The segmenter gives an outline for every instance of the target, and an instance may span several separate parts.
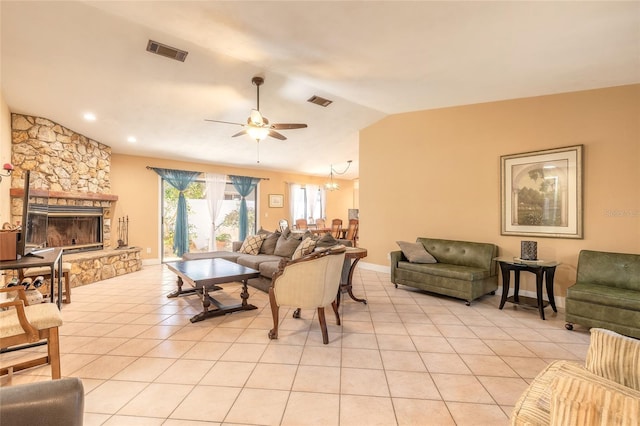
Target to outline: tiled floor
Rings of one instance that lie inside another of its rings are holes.
[[[269,425],[506,425],[513,405],[532,378],[552,359],[584,360],[589,339],[587,330],[565,331],[562,311],[542,321],[535,310],[509,307],[498,311],[499,296],[487,296],[467,307],[459,300],[425,294],[406,287],[395,289],[387,274],[356,269],[354,293],[369,300],[367,306],[346,298],[341,306],[343,327],[336,326],[332,315],[327,316],[330,344],[323,345],[314,311],[303,311],[301,319],[292,319],[290,309],[281,309],[280,339],[271,341],[266,335],[272,324],[267,294],[253,289],[249,301],[259,309],[193,323],[188,320],[202,308],[196,295],[169,300],[166,295],[175,288],[175,276],[163,266],[150,266],[139,272],[73,289],[73,304],[63,306],[64,324],[61,328],[62,375],[82,377],[85,389],[85,425],[193,425],[218,424]],[[48,365],[14,374],[12,384],[51,379]],[[239,300],[240,284],[228,284],[217,295]],[[3,359],[27,355],[25,350],[3,355]]]

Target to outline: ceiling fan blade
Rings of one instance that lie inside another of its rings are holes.
[[[307,128],[307,124],[297,123],[275,123],[270,126],[270,128],[280,130],[294,129]]]
[[[205,121],[220,123],[226,124],[237,125],[244,126],[244,124],[240,123],[232,122],[217,120],[209,119],[205,119]]]
[[[283,135],[275,131],[270,129],[269,132],[269,136],[281,140],[286,140],[287,138]]]
[[[232,136],[232,137],[236,137],[247,134],[247,129],[243,129],[243,130],[233,135]]]
[[[252,109],[250,115],[249,120],[251,125],[252,124],[257,126],[261,126],[264,122],[262,114],[256,109]]]

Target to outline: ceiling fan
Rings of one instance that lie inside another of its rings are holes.
[[[260,87],[264,82],[264,78],[257,76],[253,76],[252,83],[256,86],[257,94],[257,104],[256,109],[252,109],[246,123],[247,124],[209,119],[204,119],[206,121],[243,126],[242,130],[231,137],[235,137],[247,134],[258,142],[264,139],[268,136],[285,141],[287,138],[276,130],[285,130],[306,128],[308,124],[292,123],[270,123],[268,119],[262,115],[259,109],[260,95]]]

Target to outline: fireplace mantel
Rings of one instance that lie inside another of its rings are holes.
[[[52,191],[44,189],[30,189],[29,193],[31,196],[40,197],[44,197],[64,199],[84,200],[103,201],[109,201],[114,202],[118,200],[118,195],[96,193],[82,192],[74,192]],[[10,188],[10,196],[20,198],[24,196],[24,188]]]

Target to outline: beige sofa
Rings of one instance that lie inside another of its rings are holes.
[[[184,253],[183,259],[188,260],[197,259],[222,258],[246,267],[259,271],[260,277],[248,280],[248,285],[268,293],[273,275],[278,269],[281,259],[291,260],[295,251],[307,237],[314,239],[316,248],[326,248],[340,244],[351,247],[351,241],[342,239],[336,240],[330,234],[316,235],[309,233],[293,233],[287,228],[282,233],[278,231],[272,232],[261,230],[257,233],[263,235],[264,239],[261,244],[258,253],[254,254],[241,253],[242,242],[233,242],[232,251],[219,251],[199,253]],[[348,275],[350,260],[346,260],[343,269],[343,283]]]
[[[640,414],[640,341],[605,329],[592,328],[590,345],[584,366],[571,361],[555,361],[548,365],[533,381],[515,405],[511,418],[511,425],[638,425]]]

